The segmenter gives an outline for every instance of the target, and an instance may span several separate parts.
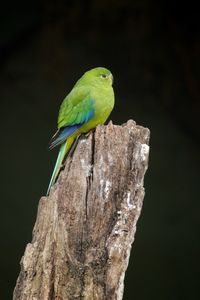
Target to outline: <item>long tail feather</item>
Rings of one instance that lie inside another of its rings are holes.
[[[75,137],[76,136],[72,136],[68,138],[67,141],[62,144],[60,148],[56,162],[51,178],[47,191],[47,197],[49,194],[50,190],[52,186],[55,182],[58,175],[63,161],[66,154],[69,150],[74,141]]]
[[[60,148],[56,162],[51,178],[47,191],[47,196],[49,193],[51,188],[55,181],[60,169],[62,162],[64,158],[65,153],[65,149],[66,143],[63,143]]]

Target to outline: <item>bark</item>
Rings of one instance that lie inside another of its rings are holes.
[[[21,269],[14,292],[13,300],[82,299],[90,300],[113,299],[121,300],[123,296],[124,278],[136,229],[136,224],[141,211],[144,194],[143,179],[147,168],[149,148],[148,144],[149,138],[149,130],[137,125],[131,120],[121,126],[114,125],[110,122],[107,126],[99,126],[87,136],[81,136],[72,155],[67,158],[56,184],[52,187],[49,197],[42,197],[39,202],[37,219],[34,227],[32,242],[28,244],[21,262]]]

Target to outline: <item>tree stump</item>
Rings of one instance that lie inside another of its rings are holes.
[[[114,125],[110,122],[107,126],[99,126],[87,136],[81,136],[72,155],[68,157],[56,183],[51,189],[49,197],[42,197],[39,202],[37,219],[33,231],[33,241],[27,245],[24,255],[21,260],[21,269],[14,292],[13,300],[59,300],[84,299],[88,300],[115,299],[119,300],[123,298],[124,278],[136,229],[136,224],[141,211],[144,194],[143,180],[148,163],[149,145],[149,130],[137,125],[131,120],[121,126]]]

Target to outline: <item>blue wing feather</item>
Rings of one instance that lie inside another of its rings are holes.
[[[73,124],[70,126],[68,126],[61,128],[60,129],[53,138],[53,140],[50,145],[49,148],[50,150],[59,145],[63,143],[69,137],[73,134],[81,127],[93,117],[94,113],[94,109],[92,109],[82,116],[81,116],[80,120],[79,120],[79,116],[77,116],[77,121],[78,119],[79,121],[79,124]]]
[[[54,138],[49,147],[50,150],[66,141],[66,139],[78,130],[83,124],[77,124],[79,125],[74,125],[62,128],[61,128]]]

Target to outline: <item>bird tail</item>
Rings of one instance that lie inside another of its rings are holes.
[[[48,197],[51,188],[53,184],[54,184],[59,173],[60,169],[61,166],[63,161],[66,154],[69,150],[74,140],[74,139],[73,135],[66,140],[66,142],[62,143],[61,147],[60,148],[56,162],[51,178],[47,191],[47,194],[46,194]]]

